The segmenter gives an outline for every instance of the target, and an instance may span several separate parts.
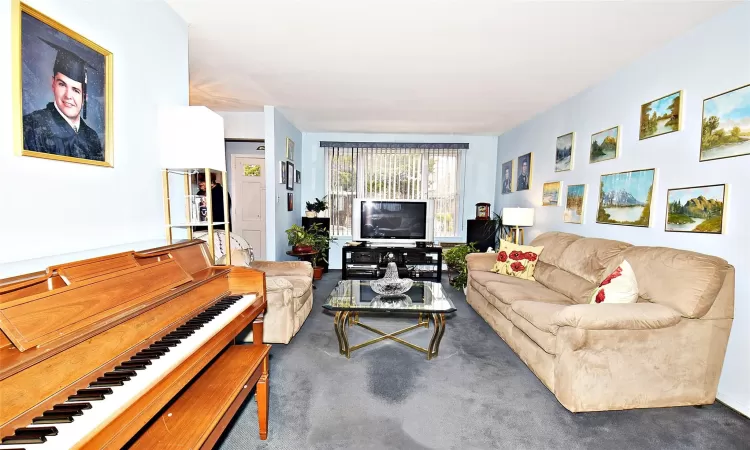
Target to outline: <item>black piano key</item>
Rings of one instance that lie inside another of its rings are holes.
[[[133,360],[137,360],[134,358],[136,358],[159,359],[160,357],[165,355],[166,353],[167,352],[151,351],[143,351],[136,353],[133,358],[130,359]]]
[[[90,389],[87,388],[83,389],[79,389],[76,394],[96,394],[107,395],[112,394],[112,390],[107,388],[102,388]]]
[[[58,417],[52,416],[40,416],[32,419],[32,424],[50,424],[69,423],[73,423],[73,416],[62,416]]]
[[[138,357],[131,357],[131,361],[124,361],[120,363],[120,366],[125,368],[127,371],[129,367],[133,370],[140,370],[145,369],[145,367],[138,369],[138,367],[143,366],[149,365],[151,364],[150,360],[144,359],[143,361],[139,361],[133,360]],[[142,359],[144,358],[139,358]]]
[[[231,300],[236,301],[244,297],[240,295],[230,295],[232,296],[228,296],[224,297],[224,300]]]
[[[131,371],[138,370],[145,370],[147,365],[148,364],[136,364],[135,365],[136,361],[131,361],[129,362],[134,364],[129,364],[125,366],[120,365],[115,367],[115,371],[119,371],[121,370],[129,372]],[[147,362],[150,364],[150,361]]]
[[[169,348],[163,348],[157,349],[147,348],[142,350],[138,353],[147,354],[159,354],[157,355],[162,356],[164,355],[170,351]]]
[[[69,409],[86,410],[91,409],[91,404],[87,403],[69,403],[67,404],[61,404],[55,405],[53,406],[53,410],[71,410]]]
[[[111,375],[104,374],[106,375],[97,378],[97,381],[129,381],[131,377],[128,375],[124,375],[115,373]]]
[[[23,435],[30,434],[34,435],[53,436],[57,435],[58,431],[56,427],[49,426],[49,427],[20,428],[15,430],[15,435]]]
[[[106,387],[123,386],[124,384],[123,380],[108,380],[98,381],[99,380],[92,382],[88,385],[91,387]]]
[[[2,445],[11,444],[41,444],[46,442],[46,437],[42,435],[23,435],[19,436],[7,436],[2,439]]]
[[[100,394],[73,394],[75,395],[71,395],[68,399],[70,401],[95,401],[104,400],[104,395]]]
[[[183,332],[174,332],[167,335],[170,339],[185,339],[195,333],[191,331],[185,331]]]
[[[42,416],[79,416],[83,414],[81,410],[76,409],[66,410],[57,410],[51,409],[53,410],[48,410],[43,412]]]
[[[156,348],[154,347],[163,348],[170,348],[175,347],[179,345],[180,341],[176,341],[172,339],[169,340],[156,342],[149,347],[150,348]]]
[[[200,324],[204,324],[209,322],[211,320],[205,319],[192,319],[187,322],[185,322],[189,325],[191,325],[196,324],[196,325]]]

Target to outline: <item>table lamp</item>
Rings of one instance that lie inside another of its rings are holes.
[[[534,208],[503,208],[502,213],[502,221],[503,225],[514,226],[515,228],[515,242],[516,244],[523,244],[523,239],[522,235],[519,243],[519,231],[521,234],[523,230],[519,230],[519,227],[533,226],[534,218]]]

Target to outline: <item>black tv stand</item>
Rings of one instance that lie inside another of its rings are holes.
[[[416,247],[412,246],[372,246],[361,244],[357,246],[343,246],[342,251],[342,279],[376,279],[384,276],[389,260],[389,254],[392,254],[399,271],[399,277],[440,282],[442,273],[442,248],[435,246]]]

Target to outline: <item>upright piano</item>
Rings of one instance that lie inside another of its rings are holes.
[[[262,336],[262,318],[267,305],[264,273],[243,267],[213,265],[204,241],[194,240],[140,252],[127,252],[53,266],[44,271],[0,280],[0,450],[12,449],[125,448],[211,448],[255,385],[261,440],[267,437],[268,389],[268,344],[232,345],[237,335],[251,325],[254,336]]]

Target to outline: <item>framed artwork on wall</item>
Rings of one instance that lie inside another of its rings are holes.
[[[285,161],[280,161],[280,172],[279,183],[282,184],[287,184],[287,174],[288,176],[287,167],[287,162]]]
[[[750,154],[750,84],[704,100],[703,104],[702,133],[700,151],[700,161],[705,161],[746,155]]]
[[[286,186],[287,190],[293,190],[294,188],[295,176],[295,167],[293,163],[291,162],[287,162],[287,171]]]
[[[557,137],[556,142],[555,172],[570,171],[573,167],[575,132],[572,132],[567,134]]]
[[[655,175],[655,169],[648,169],[601,175],[597,219],[597,223],[643,227],[648,227],[650,223],[650,213]]]
[[[583,184],[578,185],[569,185],[567,190],[565,210],[563,219],[565,223],[583,224],[584,220],[584,210],[586,201],[587,185]]]
[[[300,184],[301,182],[301,172],[298,170],[296,170],[295,175],[295,183]]]
[[[639,135],[639,139],[642,140],[678,131],[681,129],[681,113],[682,91],[679,91],[644,104],[641,107]]]
[[[543,188],[543,193],[542,206],[559,206],[559,199],[561,191],[562,182],[557,182],[548,182],[544,183]]]
[[[617,158],[619,154],[620,136],[620,126],[616,126],[593,134],[591,138],[590,159],[590,163],[596,163]]]
[[[528,190],[530,188],[532,180],[532,175],[533,153],[528,153],[517,158],[517,170],[516,191]]]
[[[293,161],[294,159],[294,148],[295,146],[294,141],[287,137],[286,140],[286,159]]]
[[[665,231],[672,232],[683,232],[698,233],[719,234],[723,233],[723,222],[726,191],[726,184],[671,189],[667,193],[667,210],[665,224]]]
[[[507,194],[513,191],[512,187],[513,179],[513,160],[507,162],[502,164],[502,194]]]
[[[287,192],[287,211],[293,211],[294,209],[294,196],[293,192],[289,192],[288,194]]]
[[[17,154],[28,156],[109,167],[113,167],[113,108],[112,53],[100,46],[27,5],[13,1],[13,34],[18,43],[13,49],[13,99],[14,145]]]

